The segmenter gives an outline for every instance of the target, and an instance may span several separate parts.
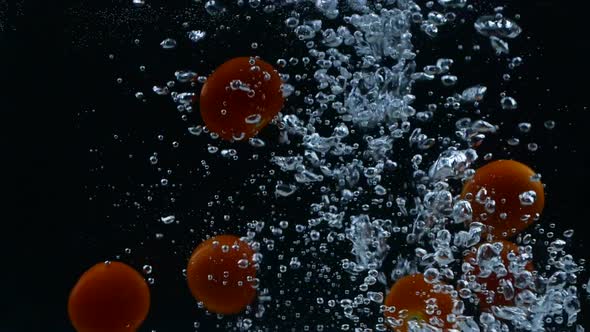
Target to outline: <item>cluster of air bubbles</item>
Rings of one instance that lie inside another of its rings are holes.
[[[206,34],[206,32],[199,30],[192,30],[187,33],[188,37],[192,42],[196,43],[205,38]]]
[[[499,12],[495,16],[483,16],[477,19],[474,25],[475,28],[478,33],[489,38],[491,46],[495,51],[497,55],[506,54],[510,54],[509,45],[506,39],[513,39],[517,37],[521,34],[522,30],[516,22],[508,18],[503,17]]]

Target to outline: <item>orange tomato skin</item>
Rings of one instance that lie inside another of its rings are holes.
[[[135,269],[121,262],[103,262],[95,265],[86,271],[80,278],[70,293],[68,304],[68,311],[70,319],[77,332],[125,332],[136,331],[146,318],[149,310],[150,302],[150,294],[148,286],[143,277]]]
[[[461,196],[464,200],[469,193],[473,215],[473,221],[478,221],[488,226],[488,232],[495,238],[506,238],[518,234],[534,223],[536,216],[541,214],[544,207],[544,189],[541,181],[532,181],[531,177],[536,173],[527,166],[519,162],[511,160],[499,160],[489,163],[477,170],[473,178],[464,184]],[[485,205],[476,202],[475,197],[483,187],[487,192],[487,196],[495,201],[495,211],[491,213],[486,212]],[[531,190],[536,193],[536,199],[532,205],[523,206],[518,195]],[[531,216],[526,220],[521,220],[526,215]],[[505,213],[505,220],[500,216]]]
[[[446,321],[446,316],[452,313],[453,305],[453,301],[451,295],[446,293],[434,291],[434,286],[426,282],[423,274],[415,274],[403,277],[397,281],[391,288],[389,293],[386,298],[384,303],[388,308],[393,306],[396,308],[394,312],[385,312],[385,317],[392,317],[396,319],[402,318],[404,323],[400,326],[393,329],[397,332],[406,332],[408,329],[408,321],[415,318],[428,323],[430,318],[436,315],[429,315],[426,311],[426,301],[430,298],[436,299],[436,303],[440,312],[439,318],[444,321],[444,330],[452,328],[452,324]],[[407,314],[405,318],[399,316],[400,310],[407,310]]]
[[[262,60],[248,57],[237,57],[224,63],[209,76],[202,88],[200,96],[200,111],[203,120],[208,129],[226,140],[239,139],[246,139],[254,136],[272,120],[282,107],[284,101],[281,89],[281,80],[276,70],[268,63]],[[247,118],[256,118],[259,114],[259,121],[255,123]],[[237,80],[241,82],[244,89],[237,88]],[[254,59],[254,64],[249,63]]]
[[[251,284],[251,280],[256,276],[256,270],[252,261],[253,250],[236,236],[230,235],[219,235],[211,238],[201,243],[194,251],[189,261],[187,269],[187,277],[188,285],[192,294],[197,300],[202,301],[204,305],[209,311],[220,314],[236,314],[241,312],[255,299],[256,291]],[[239,266],[239,262],[244,259],[248,261],[248,266]],[[228,252],[223,252],[224,245],[229,248]]]
[[[486,302],[487,295],[481,292],[477,293],[480,301],[479,306],[480,310],[485,311],[489,311],[492,306],[513,306],[515,301],[514,298],[509,300],[504,297],[504,295],[497,292],[499,286],[502,279],[509,281],[514,285],[514,275],[509,271],[507,275],[499,278],[494,272],[489,276],[485,278],[477,277],[477,282],[480,284],[485,284],[488,291],[494,291],[495,293],[494,300],[490,303]],[[503,240],[496,240],[491,243],[501,242],[503,245],[501,255],[504,266],[508,269],[509,264],[508,255],[511,252],[518,254],[519,252],[519,247],[515,244],[511,242]],[[469,272],[471,275],[478,276],[480,272],[480,267],[474,264],[476,255],[474,252],[471,252],[465,256],[464,261],[470,264],[474,268],[473,271]],[[532,262],[528,262],[524,269],[533,272],[534,267]],[[515,298],[519,291],[519,290],[515,288]]]

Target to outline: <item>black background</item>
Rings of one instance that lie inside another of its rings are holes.
[[[250,43],[256,41],[263,44],[256,53],[276,60],[290,45],[273,29],[255,29],[255,25],[211,39],[199,49],[169,55],[162,53],[157,44],[177,31],[179,26],[169,13],[188,4],[164,5],[166,10],[159,10],[159,4],[152,2],[148,23],[116,20],[118,7],[124,16],[128,3],[75,1],[62,8],[52,3],[9,3],[2,39],[5,46],[3,65],[8,76],[7,102],[2,111],[2,159],[7,213],[3,221],[2,244],[6,258],[1,266],[2,292],[0,330],[5,331],[69,331],[66,312],[67,295],[80,273],[96,262],[119,255],[137,267],[148,262],[158,270],[150,316],[143,329],[163,331],[186,331],[201,315],[186,290],[176,286],[182,282],[178,268],[198,241],[213,230],[196,227],[197,236],[179,229],[169,237],[180,243],[160,246],[146,237],[160,231],[140,221],[144,218],[154,219],[172,210],[185,211],[187,218],[200,218],[199,211],[191,213],[190,205],[197,201],[206,201],[222,185],[237,190],[230,182],[254,171],[255,163],[230,164],[219,162],[218,167],[226,167],[205,180],[192,182],[199,190],[156,192],[154,197],[178,196],[177,204],[172,206],[162,201],[138,212],[128,207],[147,195],[137,186],[158,181],[162,177],[150,167],[147,158],[151,152],[169,153],[176,183],[191,183],[190,166],[205,158],[202,141],[186,138],[186,126],[172,110],[157,112],[158,108],[170,108],[170,104],[152,99],[145,107],[132,96],[140,88],[148,95],[152,83],[169,81],[174,70],[201,61],[212,69],[225,59],[251,52]],[[517,71],[523,80],[513,80],[508,91],[516,91],[522,113],[506,120],[508,130],[499,136],[508,137],[515,134],[514,124],[526,119],[535,126],[533,140],[542,147],[534,155],[514,148],[507,151],[493,146],[484,147],[498,156],[511,156],[534,165],[542,174],[548,193],[543,226],[555,221],[559,234],[568,227],[577,230],[571,245],[577,257],[589,258],[584,227],[587,217],[588,159],[586,109],[588,105],[587,78],[589,74],[587,36],[590,31],[584,21],[584,8],[576,3],[566,5],[561,1],[519,1],[509,5],[508,12],[521,14],[520,24],[526,30],[519,41],[512,43],[516,53],[525,55],[525,65]],[[498,71],[506,67],[490,64],[464,76],[475,84],[481,76],[499,79]],[[240,230],[234,223],[244,222],[234,218],[231,223],[216,223],[226,230]],[[556,120],[557,126],[551,132],[541,127],[546,119]],[[177,138],[181,144],[180,152],[171,153],[170,143]],[[137,68],[142,63],[148,67],[146,74],[140,74]],[[101,157],[88,151],[97,147],[104,153]],[[126,82],[119,87],[114,81],[122,76]],[[132,43],[138,34],[142,42],[138,47]],[[469,38],[456,38],[470,48]],[[157,134],[166,136],[164,143],[157,143]],[[278,18],[275,22],[259,23],[261,27],[282,22]],[[132,254],[124,256],[123,248],[132,248]],[[442,41],[432,49],[449,47]],[[473,42],[489,48],[484,39]],[[91,171],[103,164],[105,171]],[[116,190],[105,188],[106,184],[116,185]],[[181,159],[184,166],[172,165]],[[115,201],[125,208],[112,207]],[[194,116],[188,123],[199,123]],[[105,10],[112,14],[99,16]],[[107,59],[112,52],[115,61]],[[113,140],[114,133],[122,140]]]

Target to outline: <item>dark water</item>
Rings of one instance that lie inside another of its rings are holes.
[[[193,321],[201,321],[202,331],[224,331],[224,322],[204,315],[189,295],[180,271],[194,246],[211,231],[242,232],[247,221],[274,213],[278,219],[287,219],[293,224],[309,218],[305,202],[265,204],[264,197],[242,192],[244,179],[265,167],[265,162],[228,162],[205,155],[206,140],[188,136],[186,122],[180,121],[167,99],[151,98],[145,105],[132,96],[141,89],[147,96],[156,80],[172,80],[174,70],[196,64],[213,69],[227,58],[252,53],[250,43],[260,43],[256,53],[270,60],[303,51],[300,44],[280,35],[287,32],[282,22],[286,15],[253,15],[252,24],[208,38],[204,43],[168,54],[157,46],[161,40],[179,33],[179,23],[187,20],[207,27],[207,17],[183,11],[190,2],[152,2],[140,17],[129,18],[128,2],[72,1],[61,7],[54,3],[9,3],[1,35],[3,60],[8,77],[7,104],[3,108],[2,153],[7,197],[3,236],[2,293],[9,296],[0,302],[0,331],[71,331],[66,315],[67,294],[83,270],[97,262],[118,256],[135,266],[153,265],[156,283],[152,290],[152,308],[142,331],[190,331]],[[517,1],[506,9],[511,13],[519,13],[524,36],[511,44],[515,54],[524,55],[525,63],[518,72],[522,79],[514,77],[509,84],[522,110],[502,117],[503,139],[517,134],[516,123],[530,121],[535,129],[523,138],[520,148],[505,150],[502,142],[491,140],[483,147],[497,158],[512,157],[531,164],[542,174],[547,187],[547,202],[542,224],[545,229],[554,222],[556,235],[570,228],[576,229],[570,252],[590,260],[584,229],[588,218],[586,193],[590,184],[588,173],[587,120],[588,34],[582,4],[559,1]],[[475,42],[487,48],[485,39],[471,41],[473,30],[438,39],[432,46],[432,53],[453,51],[457,39],[469,49]],[[459,66],[452,69],[465,80],[490,82],[505,65],[492,63],[467,73]],[[320,314],[306,315],[291,325],[275,318],[282,308],[267,312],[268,327],[314,325],[324,320]],[[157,150],[162,167],[174,169],[169,188],[148,188],[163,177],[146,159]],[[216,193],[223,197],[228,192],[241,192],[237,205],[225,203],[211,209],[206,206]],[[306,313],[315,296],[310,290],[308,300],[292,301],[300,305],[286,311]],[[182,224],[170,227],[154,221],[167,214],[175,214]],[[202,179],[198,167],[204,158],[216,172]],[[270,293],[293,286],[284,281],[269,283]],[[204,221],[207,210],[217,215],[214,228]],[[268,259],[280,264],[277,253],[291,244],[282,243]],[[526,142],[539,143],[540,149],[534,153],[526,152]],[[494,90],[487,92],[495,99],[504,85],[488,84]],[[542,128],[544,120],[556,120],[556,128],[550,131]],[[427,47],[417,40],[416,47],[424,50],[423,59],[429,58]],[[193,114],[187,124],[199,122],[198,114]],[[262,160],[268,159],[268,151],[259,151]],[[233,217],[228,221],[219,218],[228,212]],[[164,240],[155,240],[155,233],[164,233]],[[583,317],[587,316],[588,302],[584,300]],[[180,141],[179,149],[171,148],[172,141]],[[274,133],[271,128],[261,135],[271,137]],[[116,84],[117,77],[124,78],[124,84]],[[147,67],[145,73],[139,70],[140,64]],[[240,152],[245,158],[252,152]],[[588,280],[585,272],[579,280]]]

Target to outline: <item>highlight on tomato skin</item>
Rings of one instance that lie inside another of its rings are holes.
[[[99,263],[87,270],[80,278],[71,291],[68,302],[68,313],[72,324],[77,332],[129,332],[136,331],[147,317],[150,305],[150,292],[147,284],[141,274],[131,267],[121,262],[112,261]]]
[[[415,321],[420,324],[429,324],[445,330],[452,328],[454,324],[447,321],[447,315],[452,314],[454,303],[453,298],[447,288],[451,287],[441,282],[434,284],[426,282],[423,274],[419,273],[403,277],[395,282],[387,296],[384,303],[386,307],[385,312],[386,321],[390,327],[397,332],[405,332],[409,330],[410,321]]]
[[[461,198],[470,201],[473,214],[472,221],[478,221],[487,226],[487,232],[495,238],[501,239],[510,237],[520,233],[536,221],[540,216],[544,207],[545,194],[543,185],[531,168],[519,162],[511,160],[498,160],[489,163],[476,170],[475,175],[464,183]]]
[[[256,135],[276,116],[283,106],[284,100],[281,89],[281,80],[276,70],[273,66],[259,58],[253,57],[236,57],[222,64],[208,77],[201,90],[200,99],[200,110],[202,118],[207,128],[225,140],[236,141],[247,139]]]
[[[526,275],[530,275],[534,269],[533,263],[528,257],[528,255],[521,255],[520,247],[512,242],[501,240],[497,240],[492,242],[480,244],[476,249],[469,252],[464,258],[464,263],[468,264],[470,270],[466,272],[465,277],[475,276],[479,288],[475,293],[479,300],[479,309],[483,311],[489,311],[492,306],[513,306],[519,293],[528,288],[529,285],[527,281],[532,279]],[[477,261],[479,255],[481,261],[487,266],[482,277],[482,270]],[[493,267],[503,271],[500,276],[494,272],[488,270]],[[498,264],[500,260],[503,265],[501,270]],[[500,244],[502,247],[501,251],[498,250]]]
[[[253,262],[253,251],[246,242],[242,241],[239,237],[232,235],[219,235],[211,238],[201,243],[194,251],[188,263],[187,270],[187,280],[190,291],[197,300],[202,302],[206,309],[217,314],[237,314],[243,311],[254,301],[257,291],[254,286],[256,272],[256,268]]]

